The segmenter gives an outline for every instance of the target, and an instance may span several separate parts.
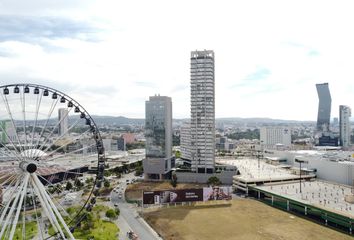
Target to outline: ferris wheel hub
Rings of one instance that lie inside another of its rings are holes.
[[[22,170],[29,173],[33,173],[36,172],[37,168],[37,165],[36,164],[31,162],[24,161],[20,163],[19,166]]]

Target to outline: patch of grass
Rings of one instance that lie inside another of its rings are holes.
[[[37,234],[38,230],[37,223],[35,222],[29,222],[25,224],[25,239],[34,239],[34,238]],[[16,228],[15,234],[13,239],[16,240],[23,240],[22,235],[22,224],[18,224]]]
[[[116,237],[119,231],[118,227],[113,223],[109,221],[105,221],[100,219],[96,219],[94,223],[94,227],[91,231],[87,232],[82,231],[78,229],[78,230],[74,232],[74,237],[78,239],[87,239],[90,237],[94,237],[95,240],[109,240],[116,239]]]
[[[93,211],[97,213],[102,212],[104,212],[108,210],[110,208],[108,206],[100,205],[96,205],[93,207]]]
[[[91,213],[88,213],[88,218],[81,223],[81,227],[76,228],[73,234],[76,239],[90,239],[92,238],[96,240],[107,240],[116,239],[117,233],[118,235],[119,229],[115,223],[109,221],[101,220],[100,217],[101,215],[104,216],[106,211],[110,209],[108,206],[100,205],[95,205]],[[73,206],[75,207],[70,207],[66,210],[71,216],[75,215],[80,208],[81,207]],[[53,236],[54,232],[54,228],[50,225],[48,233]]]

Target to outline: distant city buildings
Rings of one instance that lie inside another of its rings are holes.
[[[190,127],[191,131],[191,142],[190,146],[191,154],[191,165],[192,171],[199,173],[213,173],[215,165],[215,90],[214,67],[214,52],[210,50],[206,50],[202,51],[192,51],[191,54],[191,119]]]
[[[173,164],[172,159],[172,102],[170,97],[162,96],[151,96],[145,105],[145,127],[146,149],[146,158],[143,162],[144,171],[146,179],[154,179],[161,180],[170,178],[171,169]]]
[[[339,117],[340,121],[339,125],[340,133],[340,145],[343,147],[349,147],[350,143],[351,130],[350,125],[351,110],[350,107],[344,105],[340,105],[339,108]]]
[[[58,119],[59,123],[58,128],[58,134],[59,136],[66,135],[68,130],[68,110],[65,108],[59,108],[58,111]]]
[[[136,141],[136,137],[135,134],[131,133],[123,133],[121,137],[124,138],[126,144],[130,144],[135,142]]]
[[[222,137],[216,138],[216,150],[221,152],[224,151],[229,152],[235,149],[236,145],[235,142],[231,141],[231,140],[224,136],[225,137]]]
[[[103,146],[106,152],[112,151],[112,139],[110,138],[104,138],[103,140],[102,138]]]
[[[126,151],[126,143],[124,138],[123,137],[119,137],[117,140],[117,149],[120,151]]]
[[[260,130],[260,141],[261,145],[267,148],[273,148],[277,145],[282,145],[288,147],[292,146],[291,145],[291,130],[287,128],[281,127],[262,127]]]
[[[328,83],[324,83],[320,84],[316,84],[317,94],[318,92],[319,104],[318,108],[317,127],[317,131],[322,132],[328,132],[329,130],[330,123],[331,107],[331,97],[328,85]]]

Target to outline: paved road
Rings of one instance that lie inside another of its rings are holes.
[[[112,191],[111,196],[111,205],[118,204],[120,211],[120,215],[117,221],[120,231],[119,239],[128,239],[126,233],[131,230],[139,236],[139,239],[146,240],[152,240],[161,239],[153,229],[138,215],[137,211],[137,207],[133,204],[128,204],[125,200],[124,196],[124,192],[126,187],[126,180],[135,178],[133,174],[128,174],[121,178],[118,192]]]

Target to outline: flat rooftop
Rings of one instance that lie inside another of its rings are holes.
[[[300,193],[300,182],[284,183],[273,185],[256,186],[255,188],[271,193],[306,204],[314,206],[322,209],[340,214],[346,216],[350,217],[354,217],[354,204],[349,203],[345,201],[345,195],[352,195],[352,190],[351,186],[342,185],[318,180],[313,181],[302,181],[301,185],[302,193]]]
[[[218,162],[225,164],[230,165],[236,166],[240,174],[233,177],[244,182],[272,181],[284,180],[293,179],[299,179],[299,175],[292,174],[290,171],[282,167],[282,165],[272,165],[267,163],[261,159],[258,162],[258,159],[245,158],[243,159],[231,159],[219,160]]]

